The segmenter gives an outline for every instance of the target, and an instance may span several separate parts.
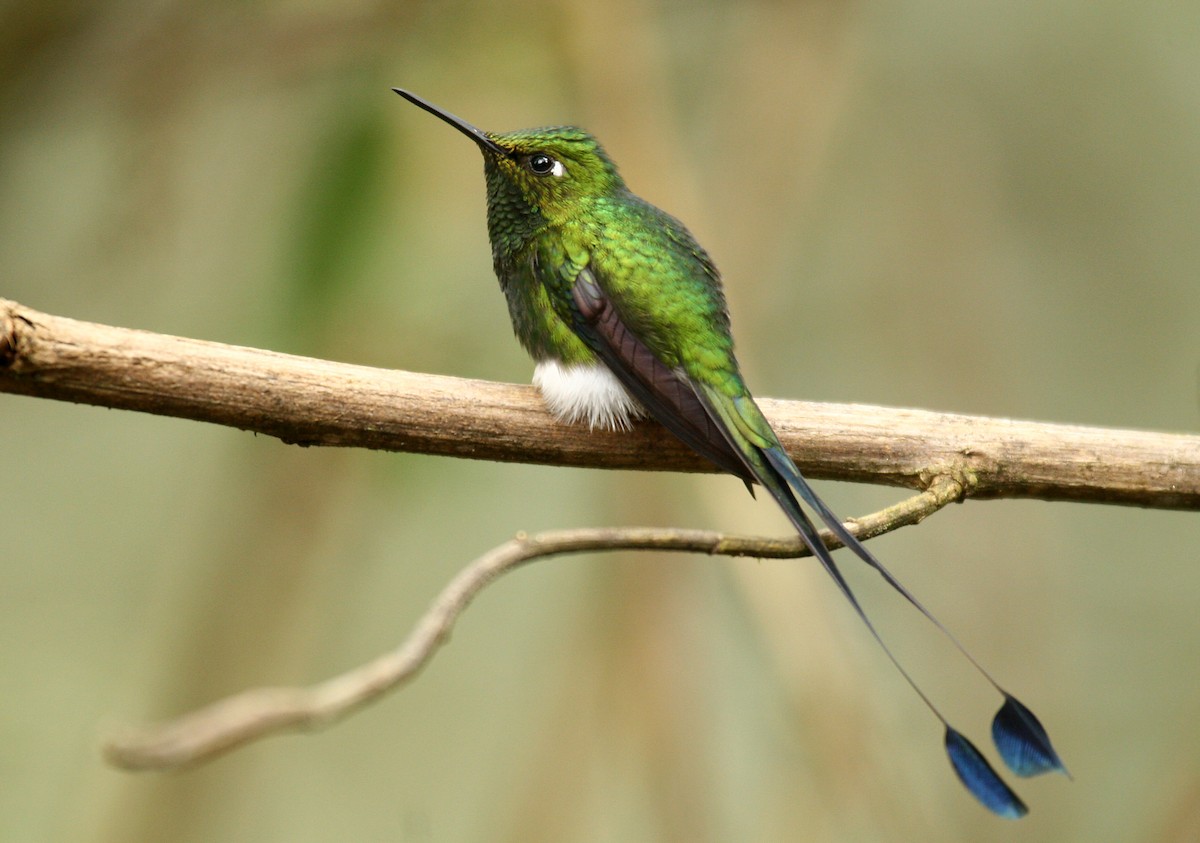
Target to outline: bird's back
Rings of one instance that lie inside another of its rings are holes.
[[[667,365],[681,367],[690,377],[729,389],[742,383],[735,358],[727,308],[718,271],[708,255],[679,220],[624,190],[622,195],[596,199],[588,247],[591,268],[597,280],[631,330]]]

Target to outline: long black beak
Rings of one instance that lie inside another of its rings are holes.
[[[481,130],[451,113],[436,106],[421,97],[406,90],[395,88],[391,88],[394,92],[424,110],[438,117],[472,139],[483,149],[494,154],[510,158],[511,152],[498,144]]]

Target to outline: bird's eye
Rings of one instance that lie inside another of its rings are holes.
[[[556,159],[544,153],[536,153],[530,156],[527,163],[530,171],[539,176],[549,175],[560,176],[564,175],[565,169],[562,163]]]

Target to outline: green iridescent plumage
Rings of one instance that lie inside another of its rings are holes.
[[[896,667],[945,728],[945,749],[958,777],[977,799],[1000,816],[1020,818],[1027,810],[980,753],[936,708],[884,643],[820,537],[808,512],[815,513],[844,545],[876,571],[953,642],[1006,700],[993,721],[993,737],[1006,764],[1020,776],[1065,769],[1034,713],[1001,688],[942,625],[845,527],[800,474],[751,396],[738,369],[720,278],[713,262],[680,222],[631,193],[597,140],[580,128],[557,127],[498,134],[486,133],[405,90],[395,92],[471,137],[484,154],[492,258],[518,339],[538,364],[534,380],[557,417],[623,427],[639,407],[703,456],[750,484],[760,484],[768,491]]]
[[[570,292],[581,270],[590,266],[633,331],[669,366],[682,365],[692,377],[724,385],[731,393],[744,388],[738,376],[723,294],[712,262],[680,222],[630,193],[610,159],[591,135],[572,127],[558,127],[490,136],[516,157],[485,156],[489,228],[495,270],[505,293],[518,338],[536,360],[554,357],[570,363],[597,361],[570,327]],[[563,166],[564,176],[547,178],[533,175],[521,159],[535,153],[548,155]]]

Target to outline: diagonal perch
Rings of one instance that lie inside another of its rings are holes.
[[[501,575],[536,559],[587,552],[629,550],[653,550],[767,558],[796,558],[808,554],[797,538],[777,539],[725,535],[708,531],[644,528],[597,528],[548,532],[530,536],[520,535],[471,562],[449,583],[398,647],[342,674],[309,687],[250,689],[160,724],[127,728],[109,737],[103,751],[110,764],[130,770],[166,770],[197,764],[250,742],[279,732],[322,728],[411,680],[433,657],[464,610],[483,589]],[[850,531],[862,540],[917,522],[963,496],[963,485],[951,478],[938,478],[928,490],[849,524]],[[830,549],[838,546],[836,539],[827,533],[822,535]]]

